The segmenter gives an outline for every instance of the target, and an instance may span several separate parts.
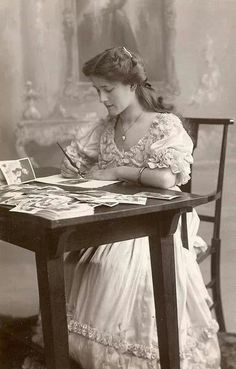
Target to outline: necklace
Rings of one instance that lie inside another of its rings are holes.
[[[123,132],[122,137],[123,143],[126,139],[126,135],[127,131],[131,129],[131,128],[139,119],[143,114],[143,110],[141,113],[142,114],[139,114],[133,122],[129,125],[127,129],[124,129],[123,125],[123,121],[121,117],[121,122],[122,120],[121,124],[121,127]]]

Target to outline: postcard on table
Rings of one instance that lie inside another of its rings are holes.
[[[34,181],[36,177],[34,171],[34,170],[30,161],[29,158],[24,158],[22,159],[14,160],[0,161],[0,169],[8,185],[18,184],[27,182]]]
[[[145,197],[131,195],[118,193],[114,193],[106,191],[98,190],[88,190],[86,191],[78,192],[74,194],[70,192],[70,196],[80,201],[82,201],[94,203],[101,204],[101,205],[114,206],[118,204],[134,204],[145,205],[147,200]]]
[[[174,195],[164,194],[152,192],[140,192],[135,194],[134,195],[134,196],[138,196],[143,197],[154,199],[167,200],[171,200],[180,197],[180,195]]]

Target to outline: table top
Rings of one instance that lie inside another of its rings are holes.
[[[28,224],[41,226],[43,228],[55,229],[67,226],[80,225],[86,223],[92,223],[100,221],[120,219],[125,217],[157,213],[178,209],[183,209],[192,208],[207,202],[207,195],[200,195],[185,193],[177,191],[167,190],[151,187],[139,186],[124,182],[120,182],[109,186],[103,187],[102,190],[118,193],[127,194],[132,194],[143,191],[147,191],[156,192],[164,194],[177,194],[180,196],[171,200],[148,199],[146,205],[130,204],[120,204],[110,208],[103,206],[95,208],[95,213],[92,215],[81,216],[74,218],[51,220],[30,214],[9,212],[9,208],[0,205],[0,216],[6,217],[11,222],[24,224],[25,228]]]

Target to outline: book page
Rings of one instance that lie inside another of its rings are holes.
[[[87,180],[83,178],[65,178],[60,174],[56,175],[54,175],[46,177],[41,177],[36,179],[37,182],[46,183],[52,185],[56,185],[73,187],[78,188],[88,188],[92,189],[102,187],[116,183],[120,181],[112,181],[92,180]]]

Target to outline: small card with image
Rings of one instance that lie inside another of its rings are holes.
[[[152,192],[140,192],[133,195],[136,196],[144,197],[152,199],[169,200],[173,200],[172,199],[180,197],[180,195],[174,195],[164,194]]]
[[[36,179],[35,173],[29,158],[24,158],[22,159],[14,160],[0,161],[0,170],[2,173],[5,179],[7,184],[10,185],[18,184],[33,181]]]

